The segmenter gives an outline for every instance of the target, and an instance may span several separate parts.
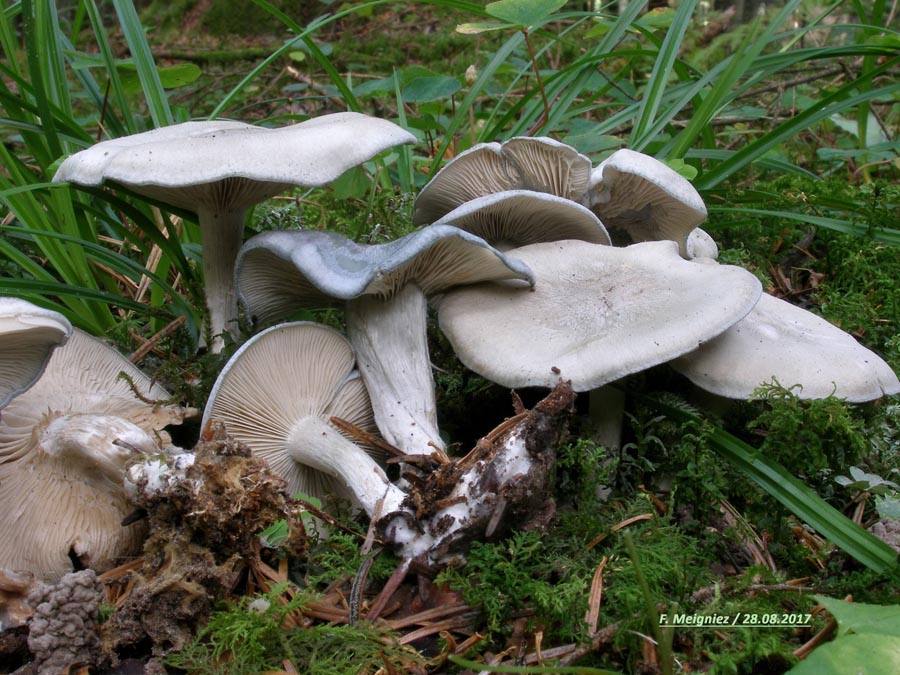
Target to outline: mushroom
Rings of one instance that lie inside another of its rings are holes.
[[[687,240],[692,231],[707,218],[707,211],[702,199],[689,181],[663,163],[650,156],[626,149],[620,149],[593,169],[583,202],[596,213],[615,239],[617,234],[630,242],[637,242],[669,239],[677,242],[681,254],[687,257]]]
[[[271,327],[250,338],[231,358],[220,374],[212,390],[203,415],[203,429],[209,421],[222,423],[228,435],[249,447],[254,455],[266,460],[272,470],[286,480],[289,494],[300,493],[320,499],[330,495],[350,496],[371,516],[375,514],[378,500],[388,497],[382,512],[397,511],[403,496],[389,482],[384,472],[373,459],[330,421],[335,416],[369,432],[375,432],[373,416],[367,393],[355,366],[355,358],[349,342],[335,330],[313,322],[292,322]]]
[[[537,515],[534,507],[544,504],[549,484],[547,466],[562,435],[573,395],[565,386],[532,410],[508,421],[483,440],[465,458],[444,463],[410,490],[414,497],[390,482],[382,469],[364,449],[332,423],[338,417],[365,430],[372,430],[372,412],[354,363],[353,349],[344,337],[329,327],[309,322],[294,322],[272,326],[248,340],[232,357],[215,384],[203,417],[203,424],[222,423],[228,435],[249,447],[254,455],[266,460],[272,469],[288,481],[291,490],[322,497],[335,493],[350,496],[372,520],[381,540],[396,547],[406,569],[412,559],[430,567],[457,557],[458,547],[471,537],[491,536],[501,525],[501,517],[516,523]],[[332,479],[311,492],[308,487],[317,483],[315,477]]]
[[[503,251],[532,243],[570,239],[576,239],[607,245],[611,243],[608,234],[597,216],[585,207],[573,201],[545,193],[526,190],[511,190],[491,194],[468,201],[441,217],[435,224],[450,225],[480,236],[493,246]]]
[[[0,503],[6,516],[0,522],[0,567],[33,572],[37,578],[56,579],[72,569],[72,561],[77,558],[81,565],[100,570],[111,567],[116,558],[141,547],[141,528],[123,527],[120,522],[131,510],[124,496],[123,481],[126,462],[137,452],[157,452],[166,439],[161,428],[181,422],[189,410],[163,403],[169,396],[113,348],[75,329],[67,344],[54,352],[40,380],[8,404],[0,421]]]
[[[503,143],[489,143],[479,144],[460,154],[443,167],[422,190],[416,199],[413,221],[414,226],[435,222],[454,209],[468,201],[494,193],[511,190],[527,190],[546,193],[581,203],[590,176],[591,161],[572,147],[549,138],[515,137]]]
[[[319,187],[333,180],[346,171],[394,145],[416,142],[412,135],[390,122],[350,112],[324,116],[274,130],[231,121],[188,122],[100,143],[67,158],[58,169],[53,181],[69,181],[81,186],[99,186],[105,182],[113,182],[154,200],[197,213],[200,228],[207,304],[213,352],[221,351],[224,331],[235,333],[236,310],[232,284],[235,259],[242,240],[246,209],[293,186]]]
[[[532,280],[524,264],[507,258],[476,236],[446,225],[433,225],[389,243],[369,246],[359,245],[335,233],[314,231],[267,232],[254,237],[242,247],[236,267],[236,285],[241,302],[250,318],[262,322],[280,319],[299,308],[328,306],[343,300],[349,337],[374,408],[376,423],[385,439],[408,454],[429,454],[434,449],[444,451],[437,427],[435,394],[428,353],[426,329],[426,295],[454,286],[492,279]]]
[[[527,264],[535,276],[535,288],[529,291],[497,283],[485,283],[449,291],[438,301],[439,323],[463,364],[485,377],[506,387],[553,386],[560,380],[570,380],[575,391],[589,391],[624,376],[670,360],[694,349],[747,315],[762,293],[759,281],[750,273],[738,267],[694,264],[679,258],[676,246],[670,241],[648,242],[617,248],[573,240],[529,245],[507,252]]]
[[[862,346],[851,336],[819,316],[771,295],[764,294],[748,315],[717,337],[672,362],[672,367],[703,389],[727,398],[742,399],[752,398],[758,388],[773,381],[787,388],[797,387],[796,395],[803,399],[824,398],[832,395],[850,402],[863,402],[900,392],[900,382],[890,366],[874,353]]]
[[[53,350],[66,342],[72,331],[72,326],[66,318],[57,312],[39,307],[27,301],[12,297],[0,297],[0,408],[6,406],[11,399],[25,391],[39,379]]]

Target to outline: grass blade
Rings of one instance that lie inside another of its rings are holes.
[[[153,123],[155,127],[169,126],[175,122],[148,43],[132,0],[112,0],[124,35],[133,59]]]
[[[656,57],[647,87],[642,96],[637,120],[632,131],[629,147],[634,150],[639,151],[646,146],[652,138],[648,132],[654,121],[674,68],[677,56],[692,15],[697,4],[697,0],[684,0],[679,6]]]
[[[842,86],[763,136],[747,145],[721,164],[700,174],[693,184],[699,189],[708,189],[716,186],[786,140],[815,124],[864,102],[879,98],[889,98],[900,91],[900,83],[895,83],[869,90],[865,87],[877,77],[894,69],[900,64],[900,57],[894,57],[884,62],[878,67]]]
[[[856,524],[824,501],[808,487],[778,464],[760,456],[756,449],[721,429],[714,427],[708,438],[710,445],[721,457],[740,470],[792,513],[859,562],[876,572],[883,573],[898,567],[898,555],[892,548]],[[651,405],[668,416],[681,422],[703,423],[701,419],[683,410],[658,400],[652,400]]]

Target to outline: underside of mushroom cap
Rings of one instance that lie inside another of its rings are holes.
[[[407,283],[416,283],[427,295],[453,286],[488,280],[521,280],[531,283],[532,278],[526,264],[506,257],[479,237],[447,225],[432,225],[385,244],[361,245],[333,232],[319,231],[276,231],[263,233],[252,238],[242,248],[236,265],[235,284],[239,299],[248,316],[257,321],[267,322],[284,317],[300,308],[331,306],[337,300],[349,300],[365,294],[387,297]]]
[[[468,201],[497,192],[512,190],[527,190],[546,193],[581,202],[590,177],[591,161],[570,146],[546,137],[515,137],[501,144],[495,143],[479,144],[460,154],[443,167],[422,190],[416,200],[412,224],[421,225],[436,222],[448,213]]]
[[[436,224],[444,224],[454,226],[481,237],[491,244],[497,246],[502,242],[517,246],[546,241],[576,239],[601,244],[610,244],[610,239],[603,225],[593,212],[574,201],[546,193],[527,190],[513,190],[494,193],[468,201],[442,217]]]
[[[42,377],[27,391],[10,402],[0,417],[0,463],[24,457],[30,451],[32,430],[41,423],[63,415],[89,413],[112,415],[126,419],[152,436],[170,424],[180,424],[193,410],[169,404],[170,395],[164,388],[156,384],[113,347],[75,328],[66,346],[55,350]]]
[[[0,464],[0,501],[13,515],[0,524],[0,558],[4,567],[33,573],[38,579],[55,580],[72,570],[71,552],[82,564],[102,571],[113,566],[118,556],[138,551],[145,532],[137,526],[122,527],[121,520],[132,510],[124,496],[93,488],[66,469],[64,462],[29,462],[24,471],[12,463]],[[29,492],[35,496],[25,497]]]
[[[682,255],[686,255],[686,241],[692,230],[706,220],[707,211],[702,199],[690,182],[665,164],[648,155],[622,148],[599,164],[592,172],[585,200],[587,205],[600,217],[615,241],[617,232],[625,235],[629,242],[668,240],[676,241]]]
[[[75,329],[68,343],[54,352],[41,379],[27,391],[12,400],[0,416],[0,503],[7,514],[0,524],[0,567],[26,566],[44,578],[55,578],[71,570],[70,552],[79,557],[83,564],[111,567],[116,557],[140,547],[141,529],[120,525],[131,509],[125,499],[123,484],[126,460],[136,450],[145,452],[158,450],[163,427],[181,422],[189,410],[164,404],[170,396],[110,346]]]
[[[396,145],[415,142],[415,137],[391,122],[357,113],[348,112],[321,116],[298,124],[277,128],[268,128],[230,121],[189,122],[103,142],[69,157],[59,167],[53,181],[70,181],[79,185],[96,186],[111,181],[163,202],[194,211],[200,206],[222,210],[242,209],[272,196],[291,186],[319,187],[333,180],[349,169]]]
[[[321,497],[330,495],[348,496],[347,489],[337,480],[296,462],[286,449],[295,425],[306,417],[318,418],[328,424],[332,416],[348,421],[370,433],[378,434],[367,392],[355,368],[355,356],[347,339],[333,329],[311,322],[292,322],[274,326],[259,333],[242,345],[221,372],[211,392],[203,417],[203,427],[210,421],[223,423],[229,436],[248,446],[254,454],[266,460],[270,467],[287,481],[289,492]],[[373,453],[373,448],[363,448]]]
[[[22,299],[10,297],[0,297],[0,408],[4,407],[10,400],[28,389],[40,378],[53,350],[67,341],[73,329],[67,318],[56,312],[44,309]]]
[[[544,192],[567,199],[580,202],[589,182],[592,165],[590,159],[579,153],[571,146],[547,137],[515,137],[502,144],[502,153],[516,169],[519,176],[519,184],[522,189]]]
[[[474,146],[456,156],[442,168],[438,172],[420,192],[416,199],[413,217],[413,226],[425,225],[435,222],[443,216],[465,202],[491,193],[515,189],[518,184],[518,175],[503,156],[500,143],[482,143]]]
[[[571,381],[575,391],[586,391],[686,353],[728,328],[748,313],[761,295],[760,282],[750,273],[738,267],[696,264],[681,259],[673,242],[649,242],[618,248],[577,241],[539,243],[511,250],[508,255],[522,259],[536,276],[533,291],[489,283],[450,290],[439,300],[439,323],[463,364],[485,377],[506,387],[553,386],[559,381]]]
[[[775,382],[783,387],[792,388],[797,396],[804,399],[825,398],[832,395],[850,402],[864,402],[900,392],[900,381],[887,363],[874,353],[859,344],[853,337],[817,315],[765,293],[754,308],[746,317],[716,338],[672,362],[673,368],[705,390],[728,398],[751,399],[758,387]]]

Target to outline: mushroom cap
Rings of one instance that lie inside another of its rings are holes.
[[[527,190],[512,190],[489,194],[466,202],[444,216],[435,223],[454,226],[481,237],[494,246],[502,242],[511,242],[514,247],[545,241],[575,239],[609,245],[610,239],[602,223],[590,210],[574,201],[546,193]]]
[[[53,350],[66,342],[72,331],[72,326],[64,316],[54,311],[42,308],[22,299],[11,297],[0,297],[0,373],[0,408],[4,408],[11,399],[25,391],[39,379]]]
[[[221,372],[210,394],[203,416],[203,429],[210,420],[223,423],[229,436],[248,446],[253,454],[265,460],[273,471],[286,480],[290,494],[301,493],[319,498],[332,494],[346,495],[346,490],[336,479],[296,462],[287,449],[296,422],[308,417],[318,418],[327,423],[333,415],[377,435],[371,404],[364,385],[355,367],[355,356],[347,339],[335,330],[320,324],[300,321],[276,325],[257,334],[238,349]]]
[[[479,144],[462,153],[446,164],[421,191],[416,200],[413,218],[413,225],[432,223],[467,201],[496,192],[520,189],[547,193],[580,202],[589,180],[591,169],[591,161],[570,146],[546,137],[515,137],[501,144],[495,143]]]
[[[235,284],[239,299],[249,316],[264,322],[284,317],[300,308],[330,306],[337,300],[349,300],[365,294],[387,297],[407,283],[416,283],[427,295],[457,285],[496,279],[519,279],[531,283],[530,271],[521,261],[508,258],[478,237],[448,225],[432,225],[385,244],[360,245],[334,232],[322,231],[275,231],[262,233],[248,240],[241,249],[236,265]]]
[[[696,228],[689,233],[686,242],[685,257],[689,260],[693,260],[702,258],[714,261],[718,259],[719,252],[717,244],[711,235],[701,228]]]
[[[795,392],[803,399],[824,398],[832,395],[850,402],[868,401],[887,395],[900,393],[900,381],[887,363],[874,353],[859,344],[853,337],[817,315],[768,294],[763,294],[757,304],[747,316],[716,338],[672,362],[672,367],[703,389],[728,398],[751,398],[756,389],[775,380],[784,387],[800,386]]]
[[[511,288],[501,283],[486,283],[448,291],[438,303],[440,325],[463,364],[483,376],[506,387],[553,386],[560,380],[571,380],[574,391],[586,391],[684,354],[728,328],[749,312],[761,294],[760,282],[750,273],[738,267],[693,264],[680,258],[673,241],[649,242],[618,248],[577,241],[561,241],[535,244],[508,251],[531,267],[536,280],[533,290]]]
[[[196,212],[201,207],[217,211],[239,210],[266,199],[292,186],[320,187],[380,152],[396,145],[415,142],[415,137],[391,122],[357,113],[347,112],[326,115],[286,127],[266,128],[225,120],[188,122],[102,142],[69,157],[60,166],[53,181],[67,181],[86,186],[96,186],[111,181],[159,201]]]
[[[665,164],[648,155],[621,148],[592,170],[585,202],[599,217],[611,232],[618,230],[624,233],[634,242],[670,239],[677,242],[682,255],[686,254],[687,239],[691,232],[707,218],[707,211],[702,199],[690,182]]]
[[[56,578],[71,570],[70,551],[96,570],[111,566],[117,557],[139,549],[142,539],[141,528],[121,526],[121,521],[132,509],[125,499],[123,483],[126,462],[134,449],[153,452],[159,447],[158,432],[168,424],[181,423],[188,410],[145,401],[168,400],[169,394],[143,374],[116,350],[76,329],[67,344],[54,352],[40,380],[9,403],[0,419],[0,503],[6,515],[0,522],[0,567],[28,570],[43,578]],[[123,371],[132,384],[118,376]],[[117,439],[126,442],[125,446],[116,445]]]

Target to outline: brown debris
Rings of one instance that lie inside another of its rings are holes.
[[[208,618],[215,602],[233,591],[249,569],[262,564],[258,533],[282,518],[288,523],[288,538],[278,547],[292,557],[304,554],[307,542],[301,516],[304,508],[285,494],[285,481],[271,472],[263,460],[251,457],[248,448],[225,438],[221,431],[214,431],[196,446],[193,464],[161,489],[151,490],[140,484],[135,504],[147,512],[151,532],[140,559],[104,574],[110,600],[117,608],[104,627],[104,649],[110,656],[149,641],[154,655],[163,655],[182,648]]]

